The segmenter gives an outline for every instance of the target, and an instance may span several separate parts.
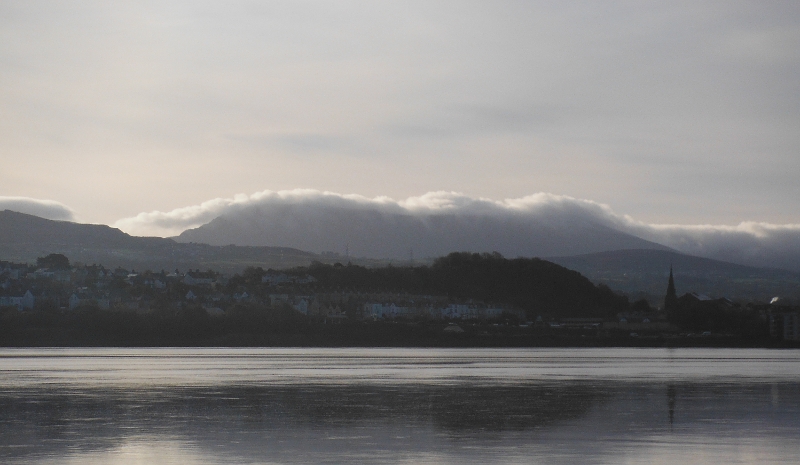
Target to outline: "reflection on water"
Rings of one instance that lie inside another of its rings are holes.
[[[800,445],[800,358],[795,352],[686,350],[674,352],[630,350],[598,352],[563,349],[534,351],[475,351],[429,350],[388,352],[365,349],[353,351],[281,350],[244,351],[220,349],[188,350],[33,351],[0,351],[0,463],[194,464],[249,463],[796,463]]]

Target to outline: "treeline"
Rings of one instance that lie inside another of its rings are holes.
[[[329,265],[316,262],[309,267],[297,268],[292,272],[312,275],[321,287],[366,291],[378,289],[389,292],[406,292],[412,294],[446,295],[457,300],[471,299],[488,303],[509,305],[526,310],[530,319],[542,315],[557,317],[610,317],[629,309],[629,303],[626,297],[616,294],[604,285],[596,286],[579,273],[550,262],[536,258],[507,259],[496,253],[453,253],[435,260],[432,266],[368,268],[354,265]]]

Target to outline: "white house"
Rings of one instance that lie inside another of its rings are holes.
[[[0,297],[0,306],[7,306],[16,307],[20,311],[27,308],[28,309],[33,308],[35,303],[35,298],[29,289],[24,295],[19,297],[13,296],[6,296]]]
[[[371,319],[375,320],[380,319],[392,319],[400,317],[408,316],[413,313],[414,308],[398,306],[394,303],[385,304],[379,303],[365,303],[362,309],[362,312],[365,319]]]

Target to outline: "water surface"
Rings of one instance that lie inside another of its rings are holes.
[[[590,463],[796,463],[800,452],[800,351],[716,349],[213,349],[0,349],[0,462],[17,464],[132,464],[417,463]]]

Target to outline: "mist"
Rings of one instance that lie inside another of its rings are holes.
[[[62,203],[50,200],[43,200],[25,197],[18,197],[0,196],[0,211],[5,210],[9,210],[34,215],[42,218],[54,220],[74,221],[76,219],[73,211]]]
[[[689,254],[749,265],[800,270],[800,225],[745,222],[735,225],[678,225],[648,224],[614,211],[610,206],[589,200],[546,193],[499,201],[452,192],[437,191],[397,201],[387,197],[368,197],[299,189],[287,191],[267,191],[225,199],[221,198],[167,212],[148,212],[118,221],[115,226],[132,234],[153,235],[178,235],[178,241],[223,245],[282,246],[317,252],[330,252],[360,257],[405,259],[438,256],[454,251],[499,252],[506,256],[558,256],[637,248],[672,249]]]

